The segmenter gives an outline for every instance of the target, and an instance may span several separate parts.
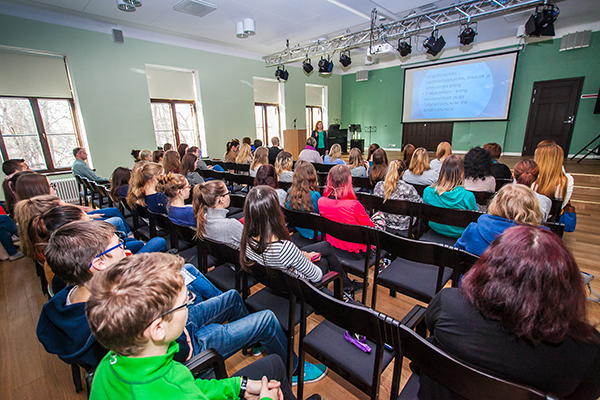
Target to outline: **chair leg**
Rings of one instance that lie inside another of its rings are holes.
[[[73,382],[75,386],[76,393],[80,393],[83,389],[82,384],[80,367],[76,364],[71,364],[71,366]]]

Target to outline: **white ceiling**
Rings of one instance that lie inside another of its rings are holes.
[[[172,10],[181,0],[141,0],[144,5],[133,12],[124,12],[117,9],[116,0],[5,0],[4,3],[15,3],[37,12],[51,11],[53,15],[71,16],[113,24],[123,29],[126,37],[128,27],[226,47],[255,53],[260,56],[280,51],[285,48],[285,40],[289,39],[291,45],[304,44],[319,38],[331,38],[349,30],[353,32],[368,28],[371,10],[376,7],[380,13],[388,17],[387,21],[403,18],[413,10],[421,13],[420,7],[433,4],[438,8],[447,7],[457,0],[250,0],[208,0],[217,6],[217,10],[203,17],[199,17]],[[555,2],[560,9],[560,16],[555,25],[557,31],[567,31],[572,27],[588,26],[597,28],[600,24],[600,2],[596,0],[564,0]],[[529,13],[521,13],[508,20],[501,16],[479,20],[477,42],[483,42],[515,37],[518,26],[523,25]],[[245,18],[253,18],[256,22],[256,35],[243,39],[236,38],[235,23]],[[458,26],[441,30],[447,41],[447,48],[458,47]],[[349,6],[354,12],[339,6]],[[59,24],[62,17],[56,19]]]

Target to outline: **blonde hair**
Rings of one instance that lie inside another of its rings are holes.
[[[143,160],[147,161],[151,161],[152,159],[153,154],[151,150],[143,149],[145,150],[141,150],[139,156],[140,161]]]
[[[58,197],[50,195],[40,195],[28,199],[19,201],[15,206],[14,211],[14,217],[15,221],[18,225],[19,236],[23,253],[27,256],[35,260],[36,256],[34,244],[28,234],[28,228],[31,222],[36,216],[41,215],[59,206],[61,201]]]
[[[241,146],[236,158],[235,157],[235,162],[238,164],[244,164],[249,163],[247,158],[252,158],[252,150],[250,145],[244,142]]]
[[[388,166],[388,171],[385,178],[383,185],[384,189],[384,202],[395,192],[397,185],[398,181],[401,177],[406,168],[404,161],[400,160],[392,160]]]
[[[450,143],[446,142],[440,142],[437,147],[436,154],[436,158],[441,161],[443,162],[446,157],[452,154],[452,149]]]
[[[330,155],[329,153],[330,158],[330,162],[333,163],[336,159],[341,158],[341,153],[342,155],[340,144],[336,143],[332,145],[330,149]]]
[[[552,199],[557,197],[556,191],[560,189],[563,200],[566,196],[568,180],[562,169],[564,157],[564,152],[562,148],[556,144],[550,144],[545,146],[539,147],[535,150],[534,160],[538,165],[540,171],[535,183],[535,191]]]
[[[292,154],[286,151],[282,151],[278,153],[276,158],[275,165],[274,165],[276,173],[278,177],[284,172],[292,170],[293,162]]]
[[[537,226],[541,223],[543,216],[540,210],[539,202],[534,192],[529,188],[523,185],[517,184],[509,184],[503,186],[494,197],[488,207],[488,214],[498,216],[509,220],[513,220],[518,224],[524,224]]]
[[[265,147],[261,147],[255,150],[254,158],[250,166],[250,169],[255,170],[257,165],[265,165],[269,163],[268,158],[268,149]]]
[[[349,157],[349,161],[348,165],[350,169],[353,169],[364,165],[364,161],[362,153],[359,148],[353,148],[350,150]]]
[[[175,150],[170,150],[165,152],[162,163],[165,173],[175,172],[179,170],[180,166],[180,157],[179,153]]]
[[[429,164],[429,158],[427,150],[422,147],[418,147],[414,152],[411,159],[409,169],[410,172],[416,175],[422,175],[426,171],[430,169]]]
[[[133,168],[127,198],[127,202],[130,207],[134,207],[137,203],[145,207],[145,186],[151,179],[163,173],[164,170],[162,165],[154,162],[147,162],[145,163]]]

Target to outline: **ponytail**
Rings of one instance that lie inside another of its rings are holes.
[[[205,234],[206,217],[205,214],[207,208],[214,208],[217,201],[218,197],[225,195],[227,193],[227,189],[223,181],[217,180],[212,180],[195,186],[193,192],[193,208],[197,223],[196,236],[198,238],[202,238]]]

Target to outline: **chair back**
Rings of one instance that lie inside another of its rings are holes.
[[[561,238],[562,238],[564,234],[565,224],[558,222],[547,221],[542,223],[542,225],[547,227],[554,233]]]
[[[250,168],[250,164],[236,164],[236,173],[244,172],[248,173]]]
[[[552,222],[557,222],[559,221],[562,208],[563,200],[554,198],[553,200],[552,198],[552,205],[549,213],[549,217],[548,220]]]
[[[498,192],[504,185],[513,183],[513,179],[511,178],[495,178],[496,182],[495,192]]]
[[[235,189],[236,184],[241,191],[243,185],[248,187],[248,191],[253,187],[255,178],[245,174],[229,173],[229,180],[231,184],[235,191]]]
[[[423,197],[424,190],[428,187],[427,185],[411,184],[416,190],[421,197]]]
[[[305,212],[293,210],[284,207],[282,208],[284,215],[285,219],[288,226],[298,227],[313,230],[315,240],[316,240],[321,223],[324,218],[318,214],[310,212]]]
[[[245,195],[237,194],[232,194],[234,193],[230,194],[230,207],[239,208],[243,210],[246,196]]]
[[[353,175],[352,180],[352,184],[355,189],[358,188],[363,189],[370,193],[374,190],[374,185],[373,185],[368,177],[354,177]]]
[[[489,192],[471,191],[475,197],[477,205],[483,205],[487,206],[491,200],[495,195],[495,193],[493,192]]]
[[[336,165],[332,164],[325,164],[313,163],[314,166],[317,172],[327,173]]]
[[[471,222],[477,222],[478,218],[485,213],[474,210],[463,210],[442,208],[427,204],[420,204],[421,219],[433,222],[453,226],[462,227],[466,228]],[[417,237],[420,237],[420,233],[421,224],[418,224]]]
[[[317,171],[318,185],[321,186],[326,186],[327,184],[327,182],[328,172],[321,172]],[[315,164],[318,165],[320,164]]]
[[[204,179],[209,178],[226,181],[227,183],[230,179],[230,173],[228,172],[220,172],[209,169],[207,170],[202,170],[201,169],[200,174]]]
[[[237,164],[234,162],[224,162],[222,163],[221,164],[222,168],[227,171],[227,170],[232,171],[237,171]]]
[[[291,188],[292,184],[292,182],[278,182],[280,188],[286,191],[286,192]]]
[[[403,356],[412,361],[419,369],[421,373],[426,375],[451,391],[468,400],[484,399],[489,400],[501,400],[505,399],[518,400],[545,400],[555,398],[530,387],[509,382],[480,371],[465,364],[439,349],[414,331],[394,320],[392,324],[397,336],[395,341],[402,354],[396,355],[396,360]]]
[[[79,195],[80,205],[83,205],[88,206],[89,204],[87,196],[88,196],[88,190],[84,183],[83,184],[83,179],[78,175],[74,175],[74,177],[77,183]]]
[[[174,232],[173,228],[174,224],[170,220],[167,215],[152,212],[148,210],[149,215],[151,220],[154,220],[157,227],[162,230],[169,234],[171,242],[171,248],[179,249],[181,250],[186,247],[180,248],[177,234]]]
[[[406,200],[389,199],[385,201],[382,197],[371,195],[371,204],[374,212],[381,211],[390,214],[410,216],[408,232],[409,237],[411,237],[413,233],[414,218],[417,218],[417,223],[419,222],[422,214],[423,203],[417,203]]]

